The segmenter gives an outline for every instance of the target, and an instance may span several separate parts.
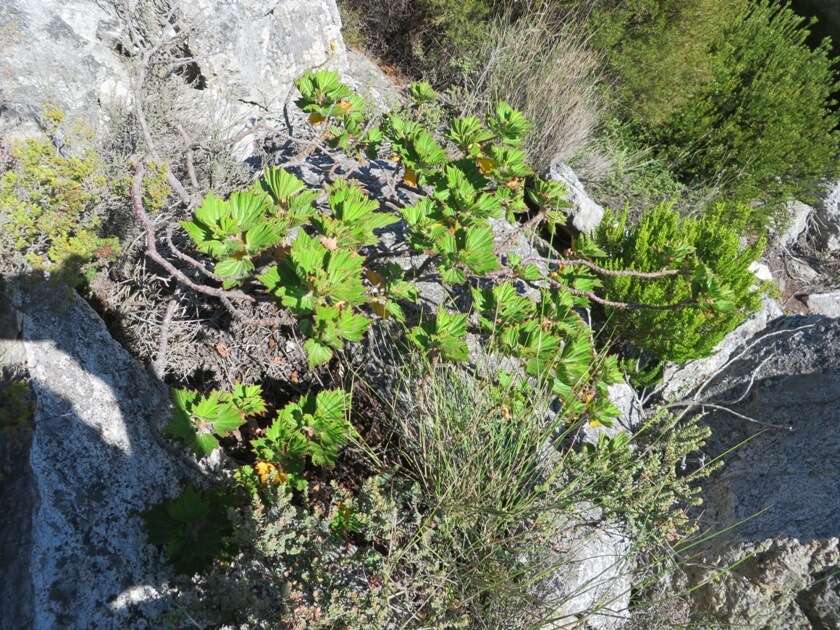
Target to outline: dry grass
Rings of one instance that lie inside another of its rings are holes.
[[[474,111],[486,110],[499,100],[504,100],[525,113],[535,126],[527,143],[529,154],[537,169],[546,169],[554,158],[567,162],[591,148],[597,127],[603,115],[599,88],[603,81],[601,73],[602,65],[600,55],[590,48],[583,16],[568,14],[560,15],[542,5],[529,8],[527,16],[516,20],[507,17],[497,20],[482,56],[484,60],[482,69],[469,89],[465,107]]]

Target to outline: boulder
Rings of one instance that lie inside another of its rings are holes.
[[[840,317],[840,290],[833,292],[808,295],[806,299],[807,305],[811,313],[835,318]]]
[[[164,607],[168,570],[159,553],[147,543],[140,514],[159,501],[175,494],[185,472],[163,446],[155,427],[168,418],[168,391],[110,337],[104,323],[76,293],[63,287],[19,281],[0,297],[0,372],[6,374],[4,392],[13,384],[32,404],[18,404],[16,415],[0,432],[3,474],[0,478],[0,496],[7,511],[2,523],[0,539],[3,579],[0,588],[0,628],[154,628],[154,619]]]
[[[832,253],[840,251],[840,180],[830,188],[824,200],[817,206],[816,211],[815,243],[818,249],[826,253]]]
[[[278,113],[288,98],[293,80],[307,69],[329,65],[342,70],[346,67],[345,47],[340,34],[341,20],[334,0],[174,0],[167,5],[190,26],[182,45],[182,52],[193,60],[182,74],[193,89],[190,98],[179,97],[179,106],[196,111],[198,116],[222,112],[229,120],[240,121],[268,110]],[[0,105],[5,127],[28,125],[42,119],[45,106],[54,106],[73,119],[86,121],[92,128],[106,120],[110,108],[126,106],[132,91],[129,69],[139,54],[128,31],[126,15],[112,3],[89,0],[4,0],[0,7],[0,74],[3,78]],[[169,9],[159,8],[157,16],[146,16],[162,22]],[[150,32],[146,38],[157,40],[161,34]]]
[[[736,360],[704,387],[699,398],[707,403],[705,421],[713,433],[704,450],[706,460],[722,456],[726,464],[704,484],[701,526],[713,535],[692,550],[680,593],[689,589],[693,618],[714,622],[708,627],[793,628],[838,628],[840,609],[831,604],[839,599],[838,582],[830,578],[840,570],[840,484],[837,477],[840,461],[840,320],[811,316],[779,318],[748,344]]]
[[[755,275],[758,280],[765,282],[773,282],[774,277],[768,265],[763,263],[753,262],[748,269]]]
[[[355,89],[377,111],[384,112],[397,107],[402,103],[402,97],[399,86],[393,79],[384,73],[380,67],[365,55],[357,51],[348,49],[346,53],[347,66],[345,77],[349,85]]]
[[[604,209],[589,196],[572,168],[562,162],[554,162],[549,169],[548,178],[554,181],[561,181],[568,189],[568,199],[571,204],[569,211],[571,225],[579,232],[586,234],[592,233],[602,221],[604,214]]]
[[[778,243],[783,247],[793,246],[806,231],[814,211],[812,207],[798,201],[791,201],[787,206],[790,221],[784,232],[777,236]]]
[[[51,106],[94,127],[99,123],[100,107],[124,101],[130,92],[128,72],[119,55],[108,43],[108,34],[117,28],[117,15],[103,4],[90,0],[4,0],[0,5],[0,116],[1,128],[21,125],[32,130],[35,121],[44,119],[45,108]]]
[[[264,109],[279,111],[287,98],[294,79],[307,69],[328,65],[340,69],[346,67],[346,53],[341,33],[341,20],[334,0],[179,0],[187,23],[193,26],[186,44],[195,62],[194,73],[200,73],[203,89],[224,97],[230,103],[255,104]]]
[[[584,630],[618,630],[626,626],[630,617],[630,599],[634,578],[633,544],[620,527],[603,522],[596,526],[581,523],[598,519],[598,510],[594,508],[590,514],[581,515],[579,522],[570,524],[566,531],[570,533],[555,545],[555,551],[562,555],[563,565],[552,577],[550,584],[558,601],[563,602],[556,612],[555,621],[545,626],[546,629],[577,628]]]

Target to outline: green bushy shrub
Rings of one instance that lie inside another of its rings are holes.
[[[823,179],[836,174],[840,144],[837,113],[832,110],[832,93],[838,88],[827,41],[814,50],[807,45],[808,27],[790,8],[769,0],[700,0],[694,3],[677,0],[633,0],[602,11],[596,21],[599,45],[608,51],[611,66],[620,80],[618,103],[623,116],[633,122],[644,141],[656,147],[683,181],[721,187],[729,197],[742,201],[760,200],[764,205],[757,207],[753,223],[767,223],[779,209],[780,202],[794,196],[809,200]]]
[[[647,421],[644,435],[602,434],[591,447],[580,448],[580,434],[609,426],[620,412],[609,396],[609,386],[623,380],[616,358],[598,350],[584,310],[621,290],[634,297],[639,285],[658,287],[641,296],[654,313],[682,317],[661,300],[676,289],[686,303],[701,310],[708,328],[727,325],[750,310],[730,272],[756,257],[738,250],[737,228],[723,229],[723,219],[684,221],[663,205],[634,229],[610,217],[599,240],[575,242],[573,258],[562,258],[543,240],[544,252],[505,253],[493,226],[515,225],[520,214],[536,210],[551,230],[567,222],[564,186],[538,178],[527,163],[523,142],[531,126],[525,116],[502,101],[487,117],[463,116],[442,122],[443,134],[397,112],[373,120],[335,72],[319,70],[299,78],[297,105],[320,133],[325,161],[352,160],[360,170],[373,157],[392,164],[391,192],[370,199],[353,171],[317,191],[281,167],[268,168],[251,186],[224,199],[209,194],[182,225],[200,256],[215,262],[214,284],[270,295],[300,333],[314,375],[338,374],[371,404],[363,417],[377,427],[366,433],[353,427],[349,391],[308,392],[279,410],[272,423],[262,416],[278,401],[264,401],[259,387],[238,385],[229,392],[177,392],[175,418],[167,429],[201,456],[237,440],[248,444],[228,449],[226,480],[253,501],[250,508],[228,510],[220,546],[215,527],[207,533],[223,557],[183,589],[180,606],[201,623],[293,627],[541,627],[570,595],[547,583],[575,561],[564,549],[582,529],[595,528],[601,519],[646,541],[674,540],[690,527],[681,508],[694,497],[694,478],[678,475],[677,464],[700,446],[707,434],[665,414]],[[156,543],[180,554],[187,544],[178,527],[209,511],[187,496],[185,515],[169,501],[157,514]],[[344,349],[367,338],[372,346],[396,348],[395,356],[367,371],[370,361]],[[420,303],[421,281],[434,281],[447,296],[435,309]],[[627,266],[655,272],[676,266],[679,274],[658,282],[626,270]],[[400,220],[404,228],[402,241],[387,246],[382,231]],[[412,86],[412,102],[435,100],[429,85]],[[417,254],[424,260],[406,268],[392,259]],[[743,223],[742,211],[730,211],[726,221]],[[399,198],[396,188],[413,193],[409,201]],[[619,322],[634,331],[636,322],[625,318]],[[733,246],[737,260],[723,260]],[[142,212],[139,189],[133,199]]]
[[[748,268],[762,254],[764,242],[760,239],[750,246],[742,247],[740,233],[749,216],[749,208],[717,204],[700,218],[682,218],[672,204],[662,203],[642,215],[638,224],[630,225],[625,214],[608,212],[593,238],[607,255],[603,266],[614,269],[624,268],[645,271],[667,268],[678,269],[690,259],[696,270],[690,274],[680,274],[645,282],[629,277],[604,277],[604,291],[608,298],[623,302],[663,306],[678,304],[690,300],[692,294],[702,287],[704,297],[699,302],[676,309],[636,308],[621,310],[607,309],[609,329],[620,339],[651,353],[661,360],[682,362],[707,355],[722,338],[758,308],[763,295],[756,277]]]
[[[0,252],[4,257],[17,250],[31,266],[41,269],[58,269],[67,263],[84,264],[107,259],[118,251],[119,243],[117,238],[103,238],[99,233],[103,216],[100,207],[102,199],[108,192],[108,184],[99,157],[90,150],[78,156],[64,156],[46,139],[33,138],[11,143],[5,160],[0,161]]]
[[[389,435],[388,444],[371,450],[365,468],[369,475],[350,489],[333,481],[293,496],[288,485],[262,484],[253,490],[251,504],[195,531],[202,544],[195,550],[184,549],[185,535],[173,526],[207,510],[197,506],[184,515],[173,500],[153,514],[161,538],[189,561],[205,562],[207,549],[222,549],[223,556],[200,574],[180,583],[171,622],[182,623],[189,617],[199,624],[291,628],[540,628],[561,609],[570,593],[543,587],[551,577],[570,570],[577,532],[599,518],[632,532],[642,548],[678,539],[692,529],[683,509],[688,502],[696,502],[697,482],[715,467],[710,463],[685,476],[680,470],[681,461],[701,447],[709,431],[662,413],[645,422],[637,435],[602,436],[598,442],[579,450],[561,438],[570,434],[562,418],[551,412],[551,394],[546,390],[535,392],[513,377],[495,381],[454,364],[435,363],[418,354],[408,354],[398,369],[398,385],[387,392],[373,382],[361,386],[383,403],[380,421]],[[228,528],[222,540],[215,538],[219,525]]]

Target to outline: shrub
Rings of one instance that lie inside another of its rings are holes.
[[[545,587],[548,581],[582,559],[557,550],[572,547],[583,517],[593,527],[599,519],[633,531],[643,549],[675,539],[692,529],[681,507],[696,495],[696,482],[714,467],[709,464],[686,476],[680,472],[681,461],[700,447],[708,431],[661,413],[645,423],[637,436],[602,437],[595,445],[575,450],[563,418],[552,412],[551,392],[524,387],[524,381],[468,370],[451,363],[434,363],[411,353],[391,368],[399,375],[393,390],[371,381],[361,386],[384,404],[379,421],[388,438],[365,459],[371,475],[351,490],[333,481],[292,497],[287,485],[263,484],[253,493],[249,508],[229,511],[230,532],[223,539],[224,556],[200,575],[180,584],[173,621],[186,616],[205,624],[255,625],[276,624],[310,628],[410,626],[419,619],[424,627],[535,627],[556,615],[571,593]],[[595,602],[593,611],[608,602]]]
[[[699,218],[682,218],[672,204],[662,203],[642,215],[638,225],[628,225],[627,214],[608,212],[593,238],[606,255],[603,263],[607,268],[651,271],[667,267],[678,269],[687,263],[695,268],[693,273],[673,275],[649,282],[640,282],[632,277],[604,277],[605,296],[623,302],[664,306],[687,302],[700,288],[705,296],[699,302],[676,309],[660,308],[606,309],[609,329],[620,339],[655,355],[659,360],[682,362],[708,355],[721,339],[758,308],[763,293],[749,267],[762,253],[764,244],[762,239],[747,247],[742,247],[740,233],[750,213],[747,207],[718,204]]]
[[[685,182],[719,185],[729,196],[741,201],[760,200],[765,206],[757,208],[754,223],[767,223],[779,209],[779,203],[793,196],[810,199],[824,179],[836,174],[840,139],[837,130],[839,119],[830,96],[837,86],[827,41],[813,51],[807,44],[808,27],[789,7],[767,0],[704,0],[688,3],[671,0],[634,0],[601,14],[602,29],[599,41],[608,51],[611,66],[621,80],[620,97],[621,112],[636,124],[645,142],[656,146]]]
[[[355,181],[333,181],[320,195],[284,169],[270,168],[247,189],[224,199],[208,196],[184,226],[199,252],[218,263],[210,278],[237,291],[202,287],[242,303],[261,290],[269,294],[303,334],[314,377],[330,375],[316,367],[354,356],[344,346],[364,339],[372,325],[396,335],[385,344],[399,358],[388,380],[365,386],[381,395],[371,406],[377,443],[367,447],[347,420],[347,394],[332,389],[309,394],[283,408],[268,427],[256,422],[264,406],[258,391],[186,395],[171,432],[191,443],[219,444],[217,437],[249,439],[251,452],[230,477],[253,498],[251,512],[231,512],[238,555],[218,563],[185,594],[209,623],[259,624],[296,619],[301,627],[399,627],[419,623],[431,627],[534,627],[571,595],[551,588],[546,581],[570,561],[557,542],[573,536],[571,526],[602,519],[624,528],[644,528],[651,539],[678,536],[686,524],[679,505],[694,493],[689,480],[679,481],[675,463],[699,445],[705,434],[663,416],[649,425],[653,440],[617,435],[578,451],[580,431],[610,425],[619,412],[608,396],[608,386],[623,379],[616,359],[596,350],[584,310],[612,288],[613,277],[632,278],[633,285],[649,280],[623,268],[616,252],[609,264],[623,271],[617,275],[597,264],[598,257],[627,246],[633,264],[640,253],[624,243],[663,240],[671,247],[676,226],[654,219],[633,234],[614,228],[600,245],[585,239],[575,244],[572,259],[529,254],[500,254],[493,224],[532,210],[552,227],[566,223],[564,188],[533,175],[522,148],[531,125],[521,113],[502,101],[488,117],[464,116],[446,121],[443,137],[397,112],[373,121],[334,72],[315,71],[300,79],[298,104],[316,128],[325,172],[345,164],[349,180],[376,158],[390,169],[380,202],[372,201]],[[686,302],[713,313],[730,311],[731,287],[708,266],[702,237],[717,242],[720,221],[682,245],[661,256],[661,265],[676,265]],[[443,303],[431,310],[417,300],[420,282],[431,280],[444,290]],[[344,454],[354,465],[327,486],[327,474],[350,441],[359,447]],[[428,85],[415,85],[410,91],[414,104],[435,98]],[[401,221],[400,239],[389,244],[381,230]],[[134,200],[142,219],[141,169],[135,179]],[[395,262],[418,256],[423,262],[403,266]],[[235,594],[240,603],[230,606],[220,601]],[[485,367],[505,362],[506,373]]]
[[[311,366],[327,364],[346,344],[361,341],[374,320],[392,318],[409,326],[407,339],[428,352],[456,362],[467,360],[466,334],[471,328],[465,312],[453,312],[442,306],[434,315],[417,308],[417,280],[435,278],[452,294],[470,287],[474,308],[482,315],[477,333],[496,336],[499,351],[522,360],[529,375],[550,385],[574,413],[596,417],[607,425],[613,412],[605,397],[606,386],[619,378],[610,363],[595,364],[590,333],[575,309],[595,301],[604,276],[609,290],[643,298],[635,302],[655,308],[612,315],[622,330],[633,331],[640,318],[665,318],[672,309],[663,301],[661,285],[626,271],[620,281],[588,260],[589,249],[578,246],[574,259],[507,256],[503,262],[497,254],[492,219],[515,221],[517,215],[538,206],[550,229],[567,221],[563,185],[535,178],[523,148],[531,123],[518,111],[502,101],[485,120],[469,115],[448,120],[445,143],[420,123],[391,112],[379,125],[368,119],[361,103],[332,71],[319,71],[305,74],[297,83],[302,96],[296,103],[320,129],[325,142],[355,161],[379,155],[391,155],[395,180],[390,185],[415,192],[410,206],[396,197],[384,209],[353,182],[335,182],[328,187],[325,206],[314,207],[318,194],[285,170],[271,168],[247,190],[234,193],[226,201],[210,194],[183,226],[199,250],[216,259],[216,276],[225,286],[240,285],[253,289],[253,278],[298,320]],[[681,273],[669,282],[680,288],[679,301],[708,313],[689,328],[707,338],[741,321],[753,303],[742,300],[733,307],[727,294],[741,270],[704,256],[704,246],[692,236],[676,250]],[[625,236],[622,225],[606,234],[608,249],[626,251],[626,264],[641,264],[645,273],[656,263],[665,267],[673,260],[644,251],[645,240],[673,244],[676,224],[655,213],[636,234]],[[375,249],[380,243],[379,230],[403,220],[404,250],[427,256],[420,268],[406,270]],[[655,352],[669,356],[696,353],[699,339],[684,338],[685,352],[663,351],[661,340],[650,339]],[[724,249],[738,236],[709,219],[702,235],[717,238],[718,227],[725,232]],[[435,96],[428,86],[417,85],[411,90],[414,102],[427,102]],[[538,302],[519,295],[525,283],[541,296]],[[407,319],[405,307],[412,306],[413,320]],[[641,341],[637,333],[628,332],[628,338]],[[477,291],[482,279],[491,283]],[[582,396],[592,388],[598,396]],[[715,315],[725,307],[729,315]]]
[[[204,397],[196,391],[181,389],[172,391],[174,407],[173,417],[164,429],[166,435],[180,440],[199,456],[207,455],[220,446],[218,438],[227,436],[240,428],[248,418],[264,413],[266,408],[260,386],[250,386],[236,385],[231,392],[212,392]]]
[[[305,395],[299,402],[290,403],[283,408],[269,427],[264,431],[264,436],[251,441],[251,446],[258,460],[254,467],[255,473],[262,484],[286,484],[299,490],[306,488],[306,481],[301,475],[308,459],[315,466],[330,468],[334,466],[340,450],[355,436],[355,430],[347,418],[349,411],[347,394],[340,390],[325,390],[316,394]]]
[[[231,541],[232,527],[227,515],[227,508],[231,503],[231,498],[217,491],[203,492],[193,487],[187,487],[179,496],[156,505],[143,515],[149,542],[161,546],[172,565],[179,573],[190,575],[207,568],[214,560],[232,551]]]
[[[6,160],[0,163],[0,246],[7,252],[21,252],[31,266],[41,269],[60,269],[71,262],[75,267],[86,266],[105,260],[118,252],[120,242],[115,238],[104,238],[99,235],[102,218],[101,203],[108,190],[100,161],[95,153],[87,150],[78,156],[63,156],[48,140],[32,138],[12,143]],[[67,270],[69,275],[81,269]]]
[[[505,101],[523,112],[533,125],[526,144],[530,161],[537,172],[545,172],[554,158],[569,162],[589,149],[602,115],[602,98],[600,92],[602,59],[589,45],[588,30],[583,20],[572,13],[558,12],[552,4],[537,4],[521,16],[507,13],[489,22],[486,33],[475,50],[472,71],[463,78],[464,89],[472,103],[469,107],[479,113],[489,110],[498,101]]]

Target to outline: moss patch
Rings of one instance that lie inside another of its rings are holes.
[[[15,431],[31,427],[34,410],[34,403],[29,385],[25,380],[13,380],[5,384],[0,383],[0,432]]]

